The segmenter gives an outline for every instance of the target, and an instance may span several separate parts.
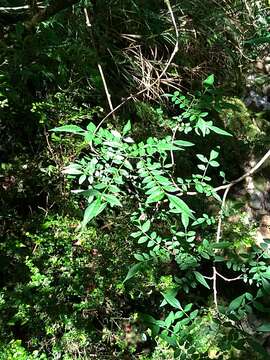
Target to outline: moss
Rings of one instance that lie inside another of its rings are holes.
[[[224,98],[226,109],[224,109],[220,112],[220,116],[226,128],[231,132],[238,138],[244,140],[255,140],[258,135],[262,135],[262,131],[247,108],[243,101],[238,98],[233,97],[231,98]]]

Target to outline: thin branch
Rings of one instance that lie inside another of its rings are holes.
[[[29,9],[29,5],[23,5],[25,6],[13,7],[0,7],[0,11],[14,11],[27,10]]]
[[[106,95],[110,110],[112,111],[113,109],[112,101],[111,100],[111,96],[109,92],[104,74],[102,67],[100,63],[98,63],[98,69],[100,73],[103,85]],[[87,8],[84,8],[84,11],[86,22],[87,27],[89,28],[92,39],[93,40],[92,30],[91,29],[92,25],[88,14]],[[113,116],[114,118],[114,115]]]
[[[218,309],[217,293],[217,277],[216,268],[217,267],[213,266],[213,290],[214,298],[214,302],[216,309],[217,311]]]
[[[219,215],[217,231],[216,238],[216,243],[219,243],[221,236],[221,231],[222,223],[223,213],[227,196],[231,186],[229,187],[227,187],[224,193],[222,198],[222,202],[220,211]]]
[[[92,27],[88,13],[87,8],[84,8],[84,11],[86,22],[87,27],[91,28]]]
[[[111,96],[108,90],[107,84],[105,78],[102,67],[100,63],[98,63],[98,67],[102,80],[104,88],[106,95],[110,110],[113,111],[113,107],[111,99]],[[115,120],[115,114],[113,113],[112,115]]]
[[[228,184],[215,188],[215,191],[218,191],[222,189],[225,189],[225,191],[222,198],[222,203],[219,215],[217,231],[216,236],[216,243],[220,243],[221,233],[222,223],[223,213],[228,193],[232,186],[242,181],[247,177],[250,176],[256,172],[266,161],[270,156],[270,150],[268,150],[266,154],[262,157],[260,161],[256,164],[248,171],[240,177],[237,179],[233,181]],[[217,289],[216,285],[217,281],[217,275],[226,281],[234,281],[240,279],[240,277],[238,277],[234,279],[228,279],[226,278],[222,275],[218,273],[215,266],[213,266],[213,283],[214,301],[216,308],[218,308],[217,295]]]
[[[237,179],[230,182],[230,183],[219,186],[213,189],[216,192],[221,190],[225,190],[228,188],[230,190],[231,187],[238,183],[243,181],[243,180],[249,176],[253,175],[270,157],[270,150],[267,151],[267,152],[261,159],[257,164],[248,171],[242,175],[242,176]],[[184,193],[191,196],[197,195],[197,192],[193,191],[189,192]]]
[[[211,276],[207,276],[203,275],[204,278],[208,280],[213,280],[213,276],[209,277]]]
[[[47,147],[51,155],[54,160],[56,165],[59,166],[60,169],[61,165],[58,160],[51,146],[49,139],[49,136],[46,128],[44,125],[44,134],[47,145]]]
[[[240,275],[234,278],[228,278],[222,275],[218,272],[216,270],[216,275],[217,275],[225,281],[227,282],[231,282],[239,280],[242,278],[242,275]]]
[[[247,172],[237,179],[233,181],[228,184],[222,185],[213,189],[216,191],[218,191],[229,188],[238,183],[243,181],[246,177],[250,176],[256,172],[266,161],[270,156],[270,150],[268,150],[258,163]]]
[[[175,163],[173,148],[173,144],[175,140],[176,134],[181,124],[179,124],[174,128],[172,136],[172,147],[170,151],[171,161],[172,166],[174,167]]]
[[[21,6],[11,7],[10,6],[4,7],[0,7],[0,15],[1,21],[4,25],[8,25],[15,24],[21,21],[26,21],[30,19],[33,14],[33,9],[32,7],[28,5],[23,5],[25,6]],[[41,11],[46,8],[44,7],[42,3],[37,3],[37,8],[36,6],[37,11]]]
[[[244,4],[249,16],[250,16],[251,18],[252,14],[251,10],[246,0],[242,1],[244,2]]]
[[[13,12],[25,10],[29,10],[31,6],[29,5],[22,5],[24,6],[10,7],[6,6],[8,7],[3,6],[5,7],[0,7],[0,12],[10,12],[14,11]],[[35,2],[35,6],[39,9],[43,9],[46,7],[42,5],[42,2]]]
[[[217,284],[217,277],[219,277],[223,279],[223,280],[227,282],[231,282],[235,281],[240,280],[242,276],[241,275],[235,278],[228,278],[222,275],[217,271],[215,266],[213,266],[213,276],[209,279],[213,279],[213,290],[214,302],[217,312],[218,310],[218,301]]]
[[[219,214],[218,224],[216,236],[216,242],[217,244],[220,242],[221,234],[222,223],[223,213],[225,205],[227,195],[229,191],[230,187],[229,188],[228,186],[223,195],[221,208]],[[214,264],[213,269],[213,287],[214,297],[214,301],[216,308],[217,309],[218,309],[217,292],[217,277],[218,273],[216,269],[216,267]],[[217,248],[215,251],[216,254],[217,250]]]

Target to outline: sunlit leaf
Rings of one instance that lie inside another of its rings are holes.
[[[176,145],[180,147],[189,147],[194,146],[194,143],[188,142],[190,141],[178,140],[174,140],[174,145]]]
[[[145,243],[148,239],[148,237],[147,236],[143,236],[139,238],[138,243],[139,244]]]
[[[87,207],[84,213],[84,217],[82,223],[82,227],[85,227],[87,223],[97,216],[98,215],[106,208],[107,204],[101,202],[101,197],[99,197]]]
[[[93,133],[96,129],[96,127],[94,123],[90,122],[87,126],[87,130],[91,133]]]
[[[208,160],[204,155],[200,154],[196,154],[196,155],[199,159],[201,161],[205,163],[209,162],[208,161]]]
[[[141,229],[143,232],[147,232],[150,228],[151,223],[150,220],[148,220],[142,225]]]
[[[66,125],[58,127],[57,127],[50,130],[50,131],[57,132],[66,132],[71,133],[80,134],[82,135],[85,131],[85,130],[76,125]]]
[[[111,130],[112,135],[117,138],[121,138],[121,134],[116,130]]]
[[[215,150],[211,150],[210,155],[210,160],[212,160],[216,159],[219,155],[220,154],[216,151]]]
[[[138,264],[134,264],[129,270],[124,280],[123,279],[123,283],[124,283],[133,277],[139,272],[141,268],[141,264],[139,262]]]
[[[165,195],[164,191],[160,190],[159,190],[155,192],[148,197],[146,202],[147,204],[155,202],[157,202],[163,199]]]
[[[233,135],[224,130],[212,125],[208,125],[208,128],[212,130],[214,132],[218,134],[227,136],[231,136]]]
[[[126,135],[131,129],[131,123],[129,119],[128,121],[125,125],[123,129],[123,135]]]
[[[230,310],[228,311],[233,311],[239,308],[242,304],[245,298],[245,294],[241,295],[234,299],[230,304],[228,309]]]
[[[181,215],[181,220],[183,225],[186,230],[189,224],[189,217],[184,211]]]
[[[206,168],[206,166],[202,164],[197,165],[197,167],[202,171],[204,171]]]
[[[162,293],[163,296],[167,303],[174,307],[174,308],[181,309],[181,305],[180,303],[175,297],[177,293],[177,290],[173,289],[170,290],[165,293]]]
[[[135,259],[139,261],[144,261],[144,256],[140,254],[134,254]]]
[[[257,331],[264,332],[270,332],[270,323],[265,323],[263,324],[257,328]]]
[[[122,205],[118,198],[115,195],[111,194],[104,194],[102,195],[107,202],[112,206],[117,206],[121,207]]]
[[[209,289],[210,289],[210,288],[203,275],[200,273],[196,271],[194,271],[194,275],[195,275],[197,281],[205,287]]]
[[[212,74],[208,76],[203,82],[204,85],[208,86],[212,86],[214,83],[214,75]]]
[[[184,201],[178,197],[174,195],[167,194],[168,198],[170,202],[171,208],[177,210],[174,212],[184,213],[189,217],[195,220],[195,218],[192,214],[192,211]]]
[[[219,163],[217,161],[213,160],[214,161],[210,161],[209,164],[210,166],[214,167],[218,167],[219,165]]]

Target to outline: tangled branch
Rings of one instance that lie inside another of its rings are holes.
[[[268,150],[264,156],[248,171],[240,177],[237,179],[233,181],[228,184],[220,186],[214,189],[215,191],[219,191],[225,189],[222,199],[222,203],[220,211],[218,220],[218,224],[216,236],[216,243],[219,243],[221,238],[222,222],[225,204],[226,202],[227,196],[231,188],[232,187],[236,184],[243,181],[246,177],[250,176],[256,172],[267,160],[270,156],[270,150]],[[218,306],[217,293],[217,278],[218,276],[225,280],[226,281],[232,281],[239,280],[240,277],[239,277],[232,279],[228,279],[226,278],[222,275],[217,272],[216,267],[214,264],[213,269],[213,284],[214,302],[217,310]]]

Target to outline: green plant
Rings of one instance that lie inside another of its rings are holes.
[[[22,342],[19,340],[13,340],[3,347],[1,343],[0,344],[1,353],[0,358],[4,360],[15,360],[13,359],[22,360],[44,360],[48,359],[45,354],[39,354],[39,352],[35,350],[32,354],[27,351],[22,345]]]
[[[151,266],[157,268],[163,264],[175,262],[178,270],[171,288],[162,293],[163,299],[160,306],[174,308],[163,319],[157,320],[148,314],[147,320],[152,326],[152,336],[159,335],[175,348],[179,348],[181,340],[186,336],[185,328],[189,327],[197,317],[200,311],[194,303],[181,304],[177,297],[182,290],[188,293],[192,289],[201,286],[209,290],[208,277],[199,272],[203,262],[214,262],[217,255],[216,249],[226,247],[227,243],[212,243],[205,239],[199,243],[197,239],[198,228],[204,224],[211,225],[215,222],[214,218],[204,213],[198,214],[188,206],[187,196],[213,197],[220,202],[220,198],[211,184],[211,178],[208,174],[209,169],[218,167],[218,148],[211,150],[209,155],[197,154],[199,172],[184,179],[174,174],[175,153],[195,145],[187,140],[178,139],[178,133],[189,134],[205,137],[213,132],[220,135],[230,135],[215,125],[209,119],[209,109],[218,107],[214,97],[213,85],[214,79],[212,74],[204,82],[204,91],[190,98],[177,91],[172,95],[168,95],[173,103],[180,109],[180,114],[174,117],[169,123],[172,135],[167,134],[160,138],[151,137],[144,141],[136,142],[130,135],[132,122],[128,121],[121,131],[107,129],[90,123],[86,130],[76,125],[67,125],[53,129],[54,132],[67,132],[82,136],[89,143],[90,153],[67,166],[63,172],[73,179],[78,179],[79,188],[72,192],[85,197],[86,207],[82,223],[78,230],[84,229],[86,225],[108,207],[119,208],[126,204],[126,196],[132,197],[137,210],[129,215],[137,231],[130,234],[144,249],[134,254],[137,263],[131,267],[123,283],[126,283],[140,271]]]
[[[226,186],[225,174],[218,169],[217,162],[226,170],[226,179],[235,179],[243,170],[243,166],[253,148],[255,157],[269,143],[267,115],[249,112],[237,98],[245,90],[244,78],[251,73],[248,83],[260,92],[268,77],[261,72],[254,79],[251,60],[260,59],[266,55],[269,25],[268,0],[252,2],[236,0],[153,1],[129,0],[78,1],[48,0],[2,0],[0,12],[0,163],[0,239],[0,330],[1,358],[29,359],[43,357],[50,359],[127,358],[169,359],[180,358],[257,358],[250,350],[250,334],[262,344],[269,328],[268,315],[269,260],[265,251],[256,248],[247,223],[233,226],[227,222],[227,212],[223,206],[221,213],[216,188],[221,181]],[[82,136],[57,132],[50,135],[48,129],[72,124]],[[109,107],[117,105],[111,121],[97,125],[105,113],[109,101]],[[29,32],[23,21],[33,18],[39,22]],[[217,242],[216,227],[222,215],[222,238]],[[221,128],[236,135],[237,139],[220,136]],[[215,86],[213,74],[201,85],[207,73],[215,73]],[[226,96],[230,109],[224,106],[223,92]],[[80,190],[70,197],[70,188]],[[78,226],[86,208],[84,222]],[[70,162],[76,164],[61,171]],[[160,95],[179,89],[174,94]],[[250,63],[250,73],[245,73]]]
[[[32,359],[32,354],[38,359],[44,352],[49,359],[56,359],[60,357],[71,359],[85,359],[91,354],[110,354],[111,350],[103,339],[103,331],[109,321],[113,321],[115,339],[119,338],[119,342],[113,342],[115,348],[119,350],[120,346],[126,343],[124,337],[120,337],[118,329],[124,316],[118,305],[122,295],[121,280],[125,275],[127,265],[121,257],[128,259],[131,248],[125,246],[125,233],[126,229],[122,229],[119,235],[99,232],[93,227],[89,227],[82,233],[73,233],[79,220],[66,216],[33,217],[29,223],[16,218],[16,229],[11,232],[0,242],[2,271],[5,275],[0,295],[0,309],[1,317],[0,346],[9,354],[2,359]],[[21,338],[21,333],[30,340],[26,344]],[[17,279],[11,287],[9,282],[12,277]],[[101,324],[101,328],[96,329],[96,323]],[[8,263],[11,256],[14,262]]]

